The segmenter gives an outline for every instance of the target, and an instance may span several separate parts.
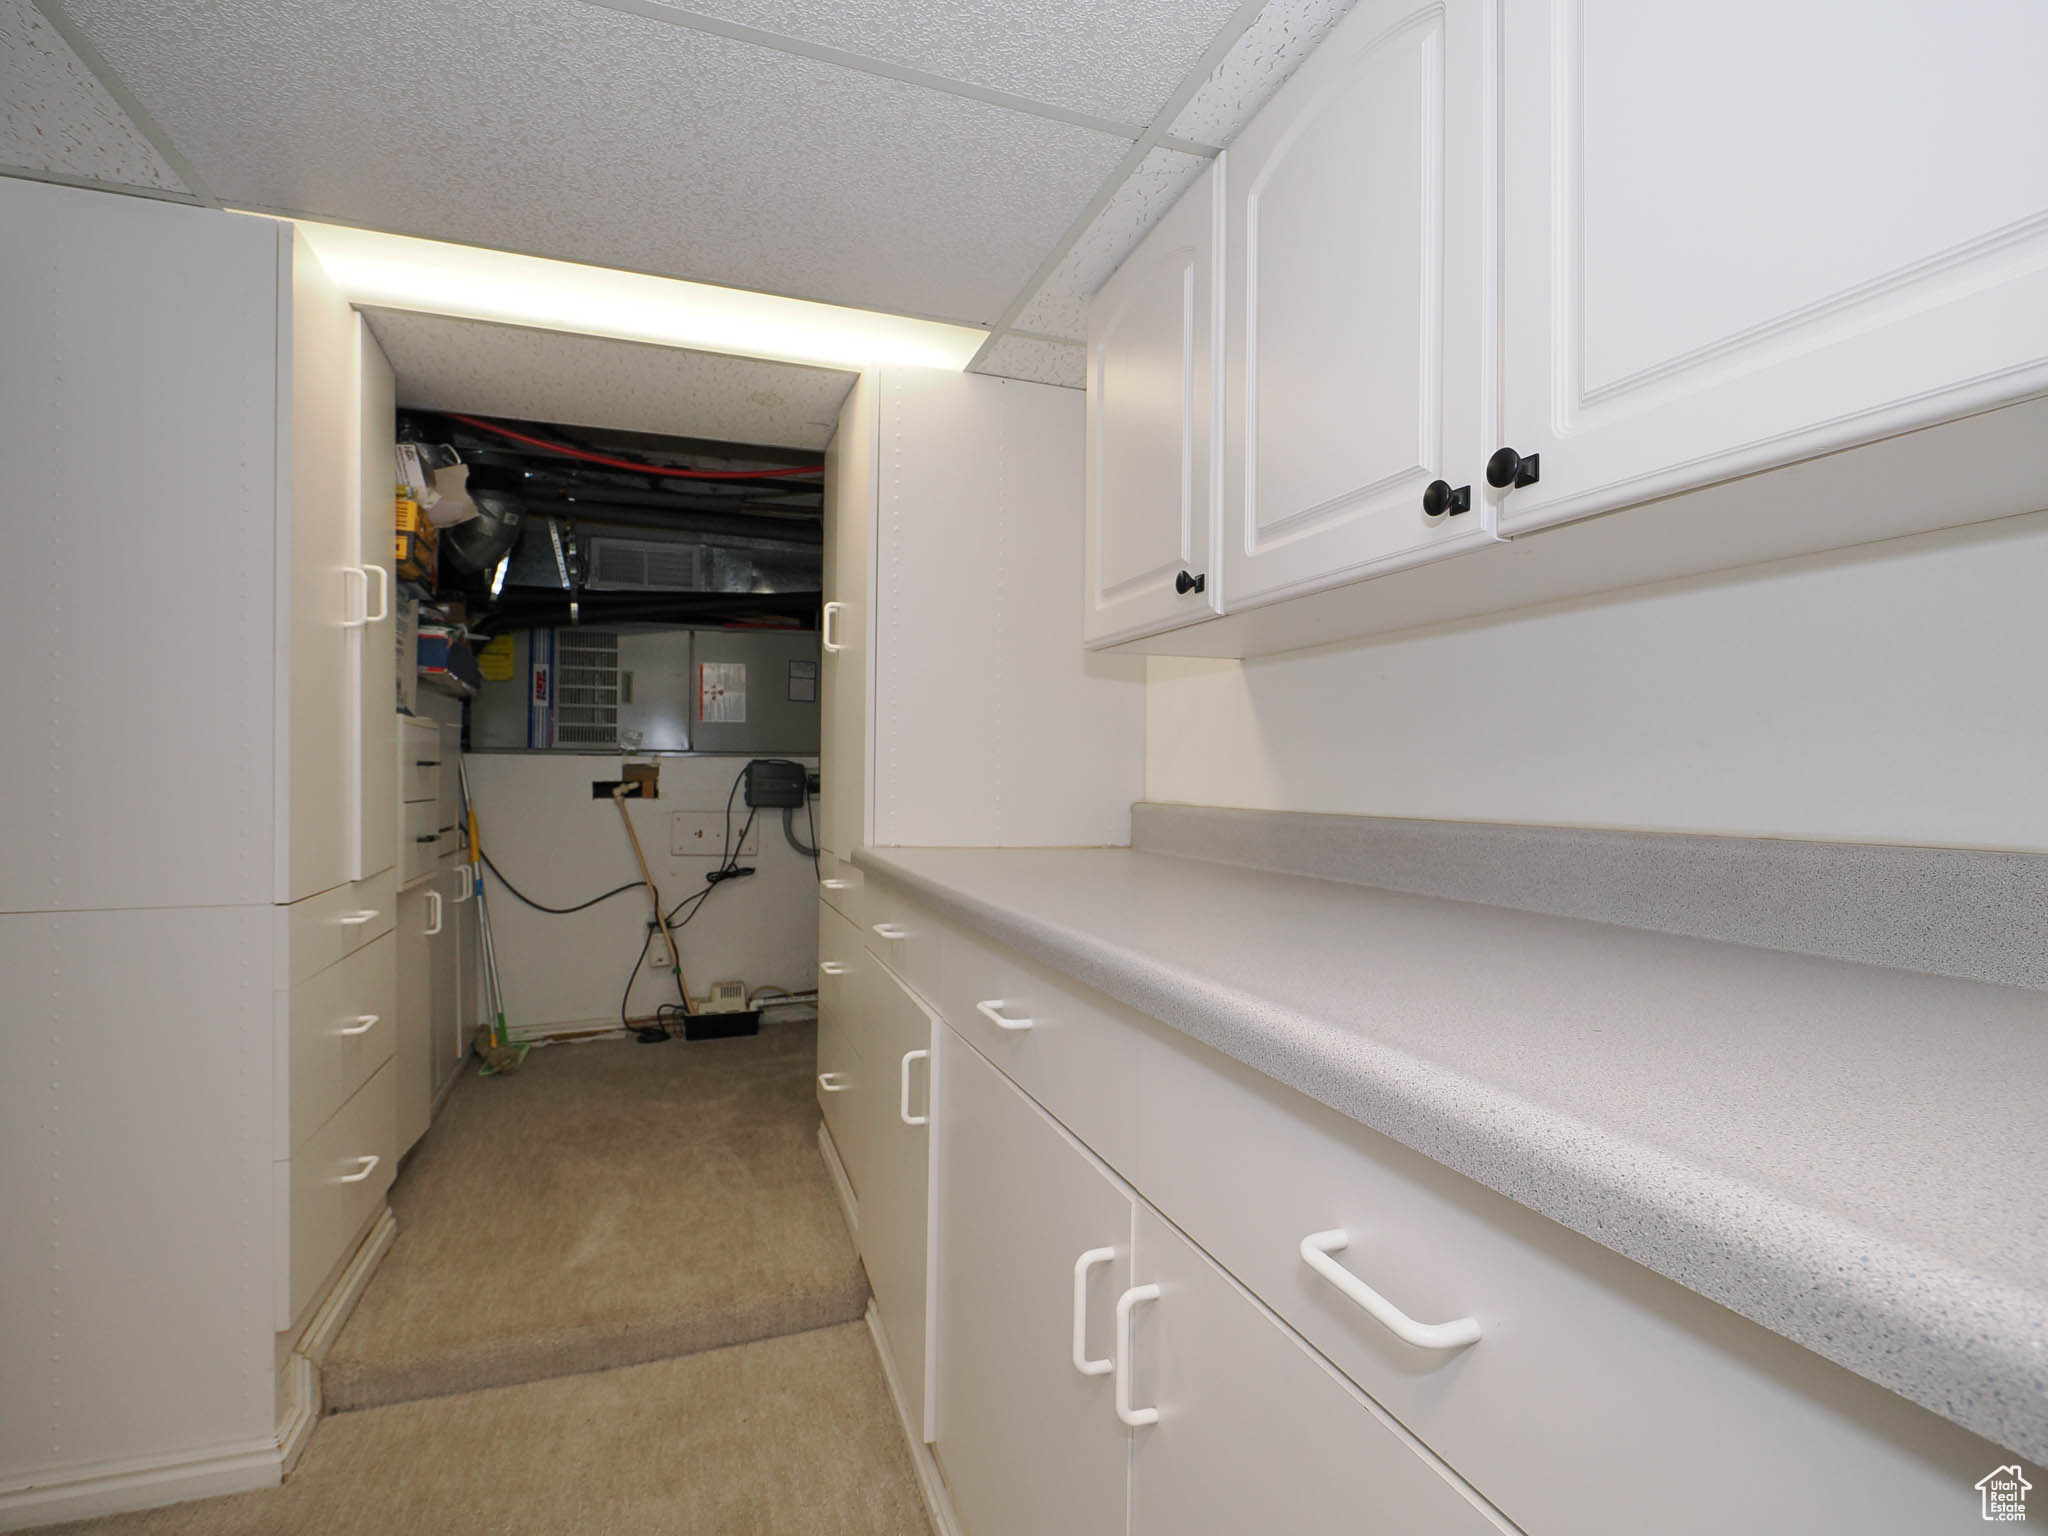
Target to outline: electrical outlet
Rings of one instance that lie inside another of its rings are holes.
[[[704,857],[717,861],[727,846],[727,820],[723,809],[716,811],[678,811],[671,813],[671,855],[677,857]],[[735,806],[730,826],[736,856],[750,861],[759,855],[761,826],[759,820],[740,838],[741,829],[747,819],[744,808]]]

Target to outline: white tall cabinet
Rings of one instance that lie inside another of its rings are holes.
[[[1089,657],[1082,646],[1083,396],[1072,390],[959,374],[891,368],[863,375],[849,396],[827,457],[820,823],[821,871],[818,1081],[822,1148],[836,1174],[874,1295],[873,1321],[912,1439],[931,1439],[945,1390],[933,1368],[935,1180],[946,1163],[939,1118],[947,1115],[927,945],[918,926],[884,899],[868,903],[852,853],[872,844],[1036,845],[1124,844],[1143,780],[1143,671],[1139,659]]]
[[[389,533],[363,523],[364,400],[388,397],[388,372],[355,316],[287,227],[251,217],[0,179],[0,460],[8,465],[10,555],[0,579],[12,680],[0,762],[10,807],[0,818],[0,973],[8,977],[7,1038],[17,1066],[0,1084],[0,1296],[0,1525],[19,1525],[273,1482],[316,1408],[289,1352],[380,1213],[395,1157],[389,1082],[393,861],[360,839],[370,726],[361,661],[388,650]]]

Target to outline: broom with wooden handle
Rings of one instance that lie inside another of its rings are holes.
[[[625,803],[629,791],[637,791],[639,787],[635,781],[624,780],[613,789],[612,797],[618,809],[652,904],[653,919],[665,942],[678,988],[684,1014],[691,1015],[696,1011],[690,997],[674,936],[668,924],[661,897],[655,884]]]

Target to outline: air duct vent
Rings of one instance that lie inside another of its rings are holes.
[[[554,743],[559,747],[591,747],[614,748],[618,745],[618,712],[620,700],[619,636],[615,632],[579,629],[555,630],[555,686]]]
[[[595,536],[590,539],[590,572],[586,585],[591,591],[704,591],[701,544]]]

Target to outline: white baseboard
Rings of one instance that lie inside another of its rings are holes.
[[[877,1306],[871,1297],[866,1312],[866,1320],[899,1422],[908,1442],[921,1494],[935,1533],[939,1536],[964,1536],[942,1475],[909,1407],[881,1323]]]
[[[827,1126],[821,1118],[817,1133],[818,1143],[851,1237],[858,1248],[858,1203],[850,1181]]]
[[[396,1236],[396,1220],[388,1205],[382,1205],[349,1261],[310,1318],[286,1361],[288,1406],[278,1426],[277,1443],[281,1475],[288,1476],[295,1469],[324,1410],[319,1368]]]
[[[40,1470],[0,1485],[0,1531],[12,1531],[77,1519],[92,1518],[275,1486],[290,1472],[303,1452],[322,1411],[318,1367],[393,1240],[397,1225],[388,1207],[382,1207],[352,1257],[313,1314],[285,1363],[287,1404],[273,1437],[222,1446]]]
[[[11,1531],[275,1486],[282,1480],[278,1443],[268,1438],[219,1447],[49,1469],[0,1487],[0,1531]]]

